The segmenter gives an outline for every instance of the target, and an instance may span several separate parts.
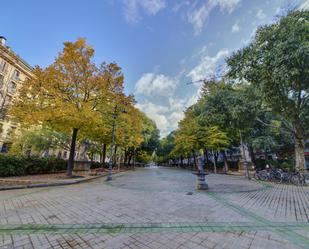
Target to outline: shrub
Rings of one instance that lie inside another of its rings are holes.
[[[92,162],[91,163],[90,168],[93,169],[97,169],[102,167],[102,164],[99,162],[94,162],[96,161]]]
[[[35,157],[9,156],[11,155],[0,154],[0,177],[17,176],[33,174],[37,174],[52,173],[60,171],[66,170],[66,160],[58,159],[54,157],[49,157],[43,158]]]

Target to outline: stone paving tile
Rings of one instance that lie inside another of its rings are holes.
[[[309,222],[309,194],[308,187],[288,186],[290,185],[273,184],[273,186],[262,191],[239,193],[226,194],[226,198],[227,198],[234,203],[236,203],[245,208],[253,212],[270,220],[275,221],[296,221]]]
[[[123,173],[107,184],[101,179],[80,185],[39,189],[18,190],[2,192],[0,196],[0,248],[135,248],[271,248],[309,248],[308,225],[308,200],[309,192],[308,188],[298,188],[293,186],[277,185],[269,187],[235,176],[211,175],[207,177],[210,188],[207,193],[195,192],[195,177],[190,172],[171,169],[146,169]],[[92,225],[102,223],[106,224],[117,223],[125,223],[127,227],[121,230],[114,229],[113,233],[103,233]],[[62,232],[56,235],[52,231],[43,233],[41,224],[46,224],[48,228],[53,224],[58,224],[65,228],[69,228],[71,232]],[[6,235],[3,230],[5,224],[20,224],[21,228],[13,235]],[[134,230],[130,227],[137,224],[147,224],[153,226],[147,230],[140,228]],[[206,231],[199,227],[200,223],[211,225]],[[241,229],[233,227],[238,224],[252,224]],[[167,230],[171,223],[178,224],[178,228]],[[193,191],[193,195],[186,194]],[[73,226],[69,224],[78,224]]]

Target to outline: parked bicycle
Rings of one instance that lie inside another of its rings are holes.
[[[278,169],[272,168],[268,165],[266,165],[266,169],[262,170],[257,170],[254,176],[255,179],[264,181],[268,180],[266,181],[279,182],[277,183],[281,182],[281,171]]]
[[[257,180],[265,181],[269,181],[279,183],[285,183],[289,184],[290,183],[298,186],[302,186],[309,183],[309,170],[293,172],[282,171],[284,170],[280,169],[270,168],[267,164],[266,169],[260,170],[256,170],[254,177]]]
[[[300,171],[294,172],[291,177],[291,183],[293,183],[295,185],[302,186],[306,184],[307,183],[309,183],[309,170],[302,170]]]

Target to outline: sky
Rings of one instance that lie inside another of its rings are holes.
[[[52,63],[57,55],[63,49],[63,42],[74,41],[80,37],[86,38],[87,42],[95,48],[95,63],[110,62],[116,62],[122,67],[125,78],[125,94],[134,94],[137,101],[136,106],[156,122],[162,137],[177,128],[178,121],[183,117],[183,111],[197,100],[201,83],[187,84],[188,82],[201,80],[224,71],[225,67],[225,60],[232,52],[245,46],[250,42],[258,26],[267,24],[276,21],[286,8],[300,8],[309,9],[309,0],[49,0],[12,0],[1,2],[0,29],[0,35],[5,36],[9,46],[32,66],[38,65],[44,67]]]

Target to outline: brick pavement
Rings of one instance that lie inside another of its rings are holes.
[[[206,192],[195,192],[195,177],[188,171],[161,168],[159,169],[143,169],[132,172],[122,173],[111,182],[105,182],[101,179],[79,185],[49,188],[5,191],[0,193],[0,248],[107,248],[266,248],[309,248],[309,187],[299,187],[283,185],[274,185],[266,186],[235,176],[213,175],[207,176],[210,189]],[[187,193],[193,191],[193,196]]]

